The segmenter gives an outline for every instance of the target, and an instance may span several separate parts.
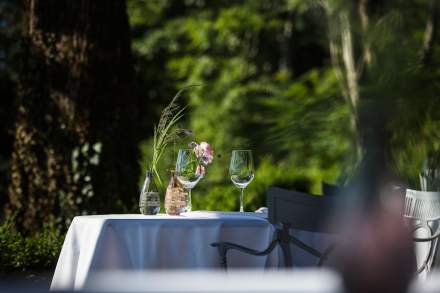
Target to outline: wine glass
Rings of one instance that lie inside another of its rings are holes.
[[[253,159],[251,150],[233,150],[231,159],[230,163],[229,172],[231,179],[235,186],[237,186],[240,190],[240,212],[244,212],[243,201],[243,194],[244,190],[252,180],[254,177],[254,170]]]
[[[191,201],[191,190],[199,181],[202,177],[200,170],[199,162],[196,155],[192,149],[179,149],[176,165],[176,176],[178,180],[188,192],[188,200],[186,208],[186,212],[190,212],[192,208]]]

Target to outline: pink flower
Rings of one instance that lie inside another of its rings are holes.
[[[201,177],[204,177],[205,173],[205,167],[202,165],[198,165],[197,170],[196,168],[196,173],[197,175],[201,175]]]
[[[198,159],[200,159],[203,155],[203,150],[200,146],[199,144],[195,143],[193,143],[193,149],[195,154]]]
[[[191,141],[190,146],[191,148],[192,146],[196,156],[201,163],[205,165],[211,164],[213,160],[214,154],[214,152],[211,146],[206,142],[202,142],[199,144],[192,142]]]
[[[202,155],[201,158],[204,164],[206,165],[212,163],[214,155],[214,152],[211,146],[206,142],[201,142],[198,146],[199,151],[201,150]]]

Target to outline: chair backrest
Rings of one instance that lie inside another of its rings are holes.
[[[404,217],[414,222],[415,226],[414,230],[416,259],[417,263],[417,273],[423,278],[425,278],[427,273],[431,271],[432,266],[437,267],[439,266],[440,260],[437,248],[439,231],[440,209],[440,192],[429,192],[406,189],[405,202]],[[422,239],[433,239],[428,242]]]
[[[336,196],[340,194],[344,191],[343,187],[341,187],[337,185],[325,182],[322,182],[321,184],[322,192],[324,196]]]
[[[267,196],[269,216],[269,222],[275,225],[283,224],[289,226],[290,228],[313,232],[333,232],[329,226],[328,220],[332,213],[335,201],[337,197],[316,196],[300,192],[288,190],[276,187],[270,187],[267,192]]]
[[[407,218],[424,221],[434,221],[440,219],[440,192],[431,192],[419,191],[407,189],[405,199],[405,207],[404,216]]]

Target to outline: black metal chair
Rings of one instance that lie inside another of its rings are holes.
[[[340,194],[344,191],[344,187],[343,187],[333,184],[325,182],[322,182],[321,185],[322,190],[322,194],[325,196],[336,196]]]
[[[291,191],[275,187],[270,187],[267,192],[268,216],[269,222],[275,226],[276,230],[275,236],[273,240],[265,250],[261,251],[252,249],[236,244],[228,242],[221,242],[210,244],[218,249],[220,260],[220,264],[223,268],[227,269],[227,254],[229,250],[237,250],[244,253],[257,256],[262,256],[270,254],[276,246],[280,245],[283,255],[284,263],[285,267],[292,267],[292,259],[291,244],[301,249],[314,256],[318,259],[317,265],[321,266],[336,246],[332,244],[322,251],[310,246],[299,239],[291,235],[290,230],[295,229],[305,231],[321,233],[335,233],[330,228],[328,224],[328,220],[335,202],[334,197],[315,196],[295,191]]]
[[[427,192],[408,189],[406,191],[404,217],[414,223],[414,229],[413,231],[416,236],[412,239],[416,242],[429,242],[429,247],[425,258],[417,269],[417,273],[427,272],[431,271],[432,263],[438,263],[440,257],[437,251],[438,239],[440,236],[440,192]],[[428,236],[422,237],[417,235],[417,231],[424,231],[428,233]]]

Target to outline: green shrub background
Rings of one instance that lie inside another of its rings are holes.
[[[64,235],[55,225],[45,224],[43,229],[30,235],[24,235],[15,229],[13,223],[13,218],[10,218],[0,226],[0,274],[15,272],[51,270],[55,267],[64,239]]]

